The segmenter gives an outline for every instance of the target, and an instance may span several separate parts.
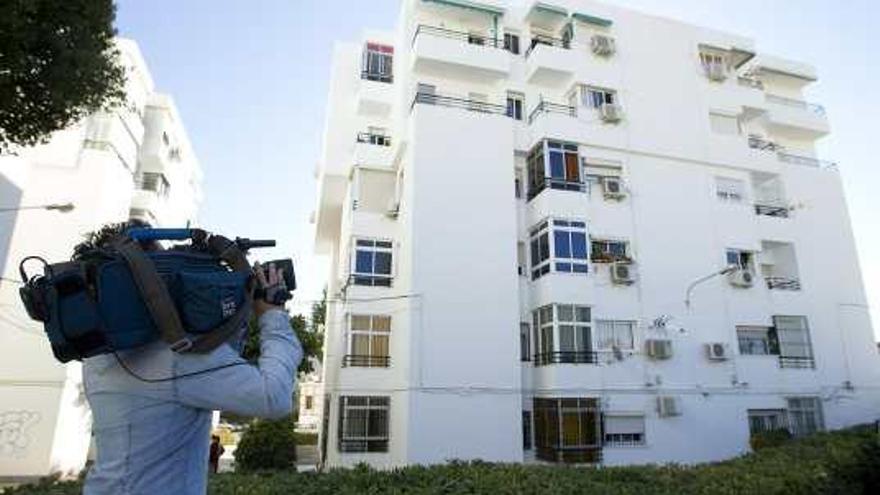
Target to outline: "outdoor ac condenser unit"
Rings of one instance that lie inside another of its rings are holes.
[[[611,264],[610,268],[612,281],[616,284],[629,285],[635,282],[635,277],[634,268],[632,264],[628,262],[616,262]]]
[[[705,346],[707,358],[712,361],[722,361],[727,360],[729,356],[729,352],[728,347],[726,344],[719,342],[715,342],[711,343],[706,343]]]
[[[657,406],[658,416],[663,417],[670,417],[679,416],[681,413],[677,397],[671,396],[657,396]]]
[[[726,275],[731,286],[742,288],[752,287],[754,282],[754,276],[749,270],[743,269],[738,269]]]
[[[672,342],[667,339],[649,339],[645,341],[647,355],[654,359],[669,359],[672,355]]]
[[[623,180],[618,177],[605,177],[601,179],[601,183],[604,197],[607,199],[622,199],[625,195]]]
[[[614,54],[616,50],[614,39],[608,36],[600,35],[594,35],[591,39],[591,48],[594,54],[601,56],[610,56]]]
[[[616,123],[622,120],[623,114],[622,109],[619,104],[607,103],[601,106],[599,110],[601,119],[605,122],[610,123]]]

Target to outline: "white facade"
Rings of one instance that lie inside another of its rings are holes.
[[[311,432],[317,432],[320,428],[324,404],[323,398],[324,394],[324,389],[322,379],[322,374],[318,372],[314,372],[307,375],[297,381],[298,402],[298,418],[296,427],[298,431]]]
[[[67,214],[39,209],[0,214],[0,336],[4,357],[0,366],[0,477],[44,476],[50,473],[75,474],[84,466],[90,441],[90,415],[82,390],[79,362],[62,365],[54,360],[41,325],[28,318],[18,297],[18,262],[26,256],[37,255],[56,263],[70,258],[73,246],[83,240],[83,235],[106,224],[138,216],[156,226],[183,226],[195,221],[201,199],[201,170],[170,96],[156,93],[148,69],[135,42],[120,39],[118,45],[129,73],[127,84],[127,109],[114,113],[93,115],[77,125],[53,135],[47,144],[18,150],[16,155],[0,156],[0,207],[9,208],[72,202],[75,209]],[[31,273],[41,268],[31,265]]]
[[[332,259],[324,369],[326,408],[322,430],[323,459],[330,465],[435,463],[454,458],[520,462],[600,462],[607,464],[711,461],[748,452],[750,433],[784,426],[796,434],[875,420],[880,414],[880,368],[837,166],[814,157],[814,142],[830,132],[823,108],[803,101],[801,90],[816,78],[815,70],[804,64],[757,54],[752,40],[589,1],[476,3],[453,0],[404,0],[395,33],[367,33],[360,43],[339,43],[334,54],[316,214],[316,250]],[[738,270],[697,283],[685,305],[689,284],[734,264]]]

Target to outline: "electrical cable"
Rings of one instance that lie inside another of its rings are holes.
[[[245,361],[241,361],[218,366],[197,371],[185,373],[168,377],[158,378],[150,378],[144,377],[133,371],[122,359],[115,349],[111,352],[123,370],[136,379],[146,383],[158,383],[174,381],[174,380],[196,376],[223,369],[243,365],[252,365],[252,363]]]

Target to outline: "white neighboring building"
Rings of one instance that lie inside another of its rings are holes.
[[[404,0],[395,32],[367,33],[360,43],[340,43],[335,50],[323,150],[317,175],[316,250],[331,259],[324,371],[326,413],[322,430],[323,458],[328,465],[438,463],[452,458],[512,462],[542,461],[615,464],[713,461],[748,452],[750,433],[785,426],[797,434],[875,420],[880,416],[880,367],[837,166],[814,157],[814,144],[830,131],[823,107],[803,101],[802,90],[817,78],[807,64],[757,54],[750,39],[585,0],[527,2]],[[731,265],[739,269],[695,286],[689,307],[684,302],[689,283]]]
[[[39,255],[53,263],[69,259],[73,246],[83,239],[82,235],[108,223],[123,221],[134,215],[156,226],[182,226],[195,222],[202,197],[202,173],[170,96],[156,93],[147,67],[135,42],[120,39],[118,44],[129,73],[127,85],[128,109],[116,113],[92,115],[80,124],[55,134],[47,144],[18,151],[18,156],[0,156],[0,208],[72,202],[76,208],[70,213],[36,210],[0,214],[0,302],[0,345],[4,356],[0,364],[0,478],[42,476],[54,472],[76,474],[84,465],[90,441],[90,416],[81,385],[81,367],[77,361],[64,366],[54,360],[41,325],[27,318],[18,295],[18,262],[27,255]]]
[[[296,427],[297,431],[312,432],[316,432],[319,430],[322,417],[324,404],[323,399],[324,392],[321,372],[314,372],[307,375],[297,381],[298,399],[298,419]]]

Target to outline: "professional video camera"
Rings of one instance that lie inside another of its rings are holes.
[[[109,242],[80,252],[74,261],[52,264],[35,255],[22,260],[18,268],[24,285],[20,290],[20,296],[30,317],[43,323],[55,357],[62,362],[133,348],[161,339],[176,352],[206,353],[217,347],[242,328],[252,314],[252,298],[261,298],[272,304],[280,305],[290,298],[295,286],[293,264],[291,259],[272,261],[264,264],[264,271],[271,264],[282,271],[285,286],[265,290],[256,283],[253,271],[245,256],[249,248],[274,247],[275,241],[238,238],[233,240],[198,229],[159,229],[138,227],[129,229]],[[43,263],[44,274],[29,277],[24,265],[33,260]],[[165,249],[156,249],[159,241],[190,241]]]

